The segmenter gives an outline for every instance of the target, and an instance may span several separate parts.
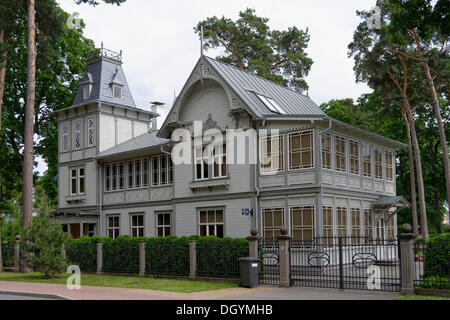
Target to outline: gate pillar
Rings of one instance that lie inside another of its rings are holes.
[[[281,228],[281,234],[278,238],[279,242],[279,263],[280,281],[279,283],[280,287],[290,287],[290,242],[293,236],[288,235],[288,228]]]
[[[403,234],[397,235],[400,242],[400,253],[401,275],[401,294],[407,295],[415,293],[414,292],[414,248],[413,250],[415,236],[412,232],[412,227],[408,224],[403,224],[402,228]]]

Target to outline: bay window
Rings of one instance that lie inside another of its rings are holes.
[[[313,130],[298,132],[289,134],[289,170],[304,168],[310,168],[314,166],[313,159]]]
[[[173,183],[173,165],[172,161],[171,156],[167,155],[161,155],[152,157],[151,161],[152,169],[151,167],[152,173],[152,186],[168,185]]]
[[[261,137],[261,151],[262,155],[261,160],[261,170],[263,174],[271,173],[275,173],[283,170],[283,135],[277,135],[275,136]]]
[[[106,164],[104,169],[105,175],[105,191],[110,191],[123,190],[124,188],[124,162],[119,162],[121,163]]]
[[[291,221],[291,233],[295,241],[296,240],[303,240],[312,241],[314,234],[314,206],[306,206],[302,207],[290,207]]]
[[[346,143],[345,138],[340,137],[336,136],[334,140],[335,142],[335,167],[337,171],[346,171]]]
[[[349,159],[350,161],[350,173],[357,174],[359,174],[360,171],[359,166],[359,142],[351,140],[349,142],[350,155]]]

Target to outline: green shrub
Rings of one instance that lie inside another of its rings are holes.
[[[97,268],[97,242],[106,240],[104,238],[98,237],[86,237],[84,236],[80,238],[75,240],[71,240],[67,246],[66,251],[67,260],[73,265],[79,265],[81,272],[96,272]]]
[[[135,238],[128,236],[120,236],[113,240],[104,241],[103,258],[103,269],[105,272],[130,273],[139,273],[139,242],[144,238]]]
[[[426,247],[424,251],[424,277],[437,276],[443,277],[450,275],[450,234],[446,233],[430,238]]]
[[[189,249],[189,242],[190,238],[186,237],[181,237],[170,236],[166,237],[146,238],[146,273],[153,274],[181,275],[185,276],[189,275],[190,270]]]

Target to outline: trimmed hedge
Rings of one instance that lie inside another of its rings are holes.
[[[450,276],[450,233],[446,233],[430,238],[424,249],[424,277],[436,276],[441,277]]]
[[[14,250],[15,246],[14,242],[4,242],[1,247],[2,251],[2,264],[4,268],[10,268],[14,267]]]
[[[97,268],[97,256],[96,243],[100,241],[104,242],[103,263],[104,272],[137,274],[139,270],[139,241],[145,241],[146,245],[146,274],[188,276],[190,271],[189,240],[197,240],[197,268],[199,276],[224,277],[239,277],[239,263],[238,258],[249,256],[249,247],[247,239],[240,239],[192,236],[188,237],[177,237],[173,236],[148,238],[135,238],[128,236],[120,236],[116,239],[96,237],[82,237],[69,243],[66,250],[68,261],[72,264],[79,265],[82,272],[95,272]]]

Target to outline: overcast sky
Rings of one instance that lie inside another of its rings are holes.
[[[371,91],[363,84],[356,84],[353,69],[353,60],[347,57],[347,46],[351,42],[354,30],[360,21],[356,14],[356,10],[367,10],[375,6],[375,0],[345,0],[341,1],[325,0],[213,0],[192,0],[188,1],[174,0],[157,1],[153,0],[129,0],[120,6],[107,5],[102,2],[95,7],[86,4],[76,5],[74,0],[57,0],[61,7],[70,14],[77,12],[86,24],[84,31],[86,37],[92,39],[99,48],[102,40],[106,48],[116,51],[123,50],[123,67],[135,101],[138,107],[148,108],[150,101],[163,101],[170,108],[175,93],[179,93],[200,55],[200,46],[198,37],[193,31],[193,27],[200,21],[212,16],[226,17],[234,20],[238,18],[238,13],[248,7],[256,9],[256,14],[270,19],[268,23],[271,29],[285,30],[294,25],[301,29],[309,28],[310,40],[307,51],[314,62],[310,72],[306,79],[309,85],[309,96],[318,104],[334,99],[347,98],[358,98],[361,94]],[[160,110],[162,117],[157,121],[160,126],[168,110]],[[38,169],[42,174],[46,167],[41,160]],[[205,54],[215,58],[215,52],[207,52]]]

